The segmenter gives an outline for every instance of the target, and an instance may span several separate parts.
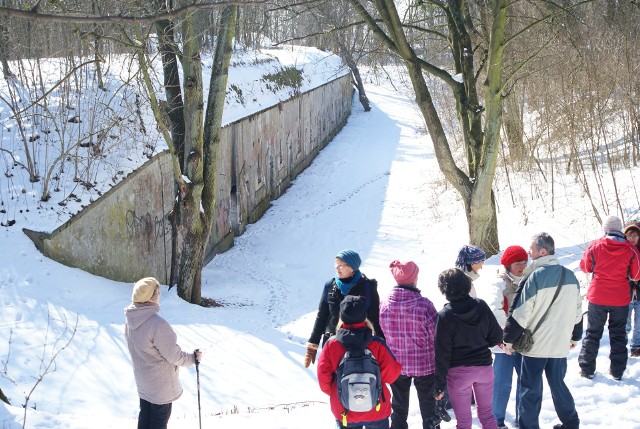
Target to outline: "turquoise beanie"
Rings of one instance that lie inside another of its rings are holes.
[[[355,251],[346,249],[347,250],[343,250],[336,255],[336,258],[343,260],[346,263],[355,271],[358,271],[360,266],[362,262],[360,256]]]

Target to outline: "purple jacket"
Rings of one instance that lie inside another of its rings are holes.
[[[385,340],[397,359],[402,365],[401,374],[412,377],[433,374],[435,370],[435,358],[434,343],[437,312],[432,302],[421,295],[418,288],[403,285],[394,287],[388,298],[380,304],[380,325],[385,334]]]

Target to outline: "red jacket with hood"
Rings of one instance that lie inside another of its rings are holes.
[[[382,381],[382,392],[379,410],[373,409],[367,412],[359,412],[347,411],[347,424],[372,422],[388,418],[391,413],[391,396],[387,384],[393,383],[401,373],[401,365],[395,358],[393,354],[382,339],[378,337],[374,337],[370,329],[365,322],[349,325],[344,325],[338,330],[336,335],[326,342],[318,359],[317,376],[320,387],[323,392],[330,396],[330,404],[332,412],[338,422],[343,420],[342,412],[346,411],[338,396],[336,378],[336,371],[342,358],[347,350],[344,346],[360,348],[364,345],[369,349],[378,362],[380,369]]]
[[[594,304],[606,306],[624,306],[630,304],[629,280],[640,280],[640,255],[635,247],[626,240],[620,241],[623,236],[620,232],[620,236],[609,234],[592,242],[584,253],[580,262],[580,269],[586,273],[593,273],[593,277],[587,293],[587,299]]]

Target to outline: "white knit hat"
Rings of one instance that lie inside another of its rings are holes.
[[[151,300],[156,288],[159,288],[159,282],[155,278],[151,277],[147,277],[140,280],[135,283],[133,287],[132,298],[132,303],[143,303]]]
[[[622,223],[621,219],[616,216],[609,216],[603,221],[602,226],[604,233],[613,232],[621,232],[622,230]]]

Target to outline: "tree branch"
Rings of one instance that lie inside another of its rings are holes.
[[[18,18],[36,21],[40,21],[64,23],[85,24],[124,23],[136,23],[153,22],[162,19],[170,19],[178,17],[184,14],[200,10],[218,9],[228,6],[251,6],[267,2],[267,0],[221,0],[214,3],[194,3],[168,11],[154,14],[135,16],[121,14],[115,15],[93,15],[67,14],[63,15],[59,14],[51,14],[38,12],[38,5],[28,10],[19,9],[3,6],[0,7],[0,17],[9,18]]]

